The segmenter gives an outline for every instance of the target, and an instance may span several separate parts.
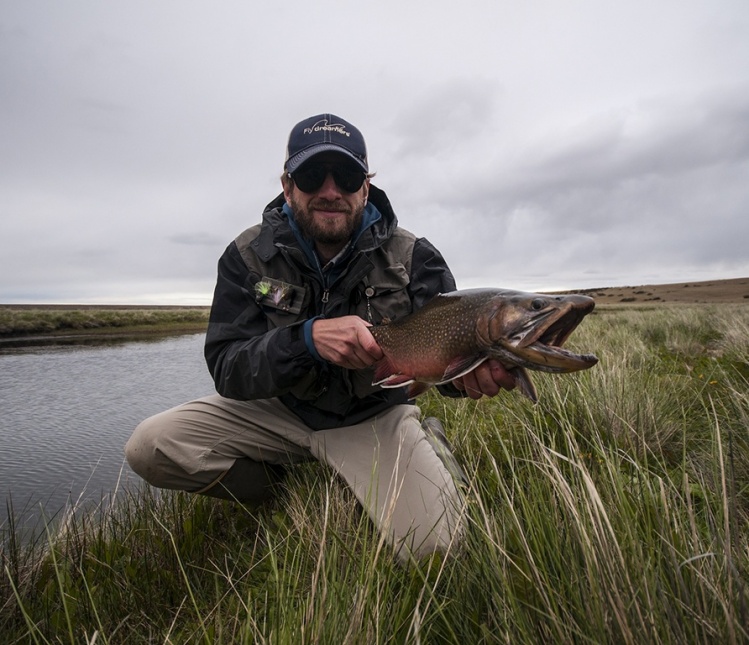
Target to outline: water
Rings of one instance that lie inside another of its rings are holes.
[[[51,518],[72,502],[96,503],[105,498],[118,486],[127,486],[140,481],[124,462],[123,447],[133,429],[144,418],[185,401],[213,393],[214,387],[203,358],[204,333],[152,341],[90,346],[58,346],[3,350],[0,354],[0,516],[0,525],[7,523],[6,502],[11,497],[18,523],[25,526],[41,517]]]

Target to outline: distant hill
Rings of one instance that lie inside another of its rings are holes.
[[[605,304],[710,303],[749,303],[749,277],[732,279],[649,285],[595,288],[570,291],[564,293],[582,293],[595,298],[598,303]]]
[[[600,304],[685,303],[749,303],[749,277],[733,279],[631,286],[588,288],[564,291],[557,291],[551,293],[579,293],[593,296]],[[209,310],[209,306],[179,305],[80,305],[30,304],[21,305],[13,304],[0,304],[0,309],[78,310]]]

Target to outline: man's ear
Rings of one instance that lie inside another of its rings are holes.
[[[293,181],[288,177],[282,177],[281,181],[285,200],[288,206],[291,207],[291,196],[293,189]]]
[[[366,205],[368,201],[368,199],[370,180],[366,179],[363,185],[363,194],[364,204]]]

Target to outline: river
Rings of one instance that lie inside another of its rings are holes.
[[[39,524],[39,519],[56,517],[73,502],[89,506],[107,498],[113,490],[141,482],[124,461],[123,447],[135,426],[144,418],[185,401],[215,392],[203,358],[204,333],[147,341],[89,345],[6,348],[0,350],[0,497],[0,525],[8,524],[7,502],[12,500],[16,520],[21,528]]]

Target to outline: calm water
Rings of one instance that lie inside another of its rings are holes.
[[[7,523],[6,502],[11,495],[18,521],[26,526],[44,513],[48,518],[79,498],[95,503],[112,491],[120,479],[121,485],[140,481],[124,462],[123,447],[135,426],[144,418],[184,401],[215,392],[203,358],[204,333],[146,342],[134,342],[111,345],[3,349],[0,357],[0,524]]]

